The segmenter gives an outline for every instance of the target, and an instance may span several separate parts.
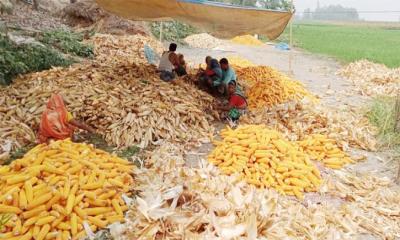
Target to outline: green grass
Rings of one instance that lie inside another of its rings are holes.
[[[90,58],[88,57],[93,57],[94,53],[93,50],[93,46],[87,44],[81,43],[84,39],[84,35],[82,33],[78,33],[62,30],[54,30],[52,31],[44,32],[40,38],[39,36],[39,40],[43,43],[54,47],[65,53],[67,53],[81,57]]]
[[[367,113],[367,116],[370,122],[377,127],[378,127],[379,131],[378,135],[378,139],[382,147],[396,150],[400,150],[400,133],[395,132],[396,119],[395,118],[395,99],[391,97],[376,97],[372,102]]]
[[[371,61],[384,64],[390,67],[400,67],[400,23],[396,28],[396,25],[386,26],[373,25],[369,26],[365,24],[356,25],[335,23],[331,24],[319,23],[295,23],[293,26],[293,38],[295,46],[306,50],[310,52],[330,56],[346,63],[355,61],[361,59],[367,59]],[[287,28],[284,34],[277,40],[288,42],[288,36],[289,29]]]
[[[0,85],[9,85],[15,77],[21,74],[49,69],[53,66],[68,66],[73,63],[72,59],[64,57],[61,53],[50,47],[36,44],[31,44],[17,45],[10,40],[7,36],[0,34]]]

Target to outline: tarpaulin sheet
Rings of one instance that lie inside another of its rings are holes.
[[[224,38],[229,38],[240,35],[249,34],[261,34],[265,35],[271,40],[275,39],[282,33],[292,16],[291,12],[269,10],[247,7],[242,7],[205,1],[193,0],[96,0],[101,7],[110,12],[127,19],[144,21],[179,20],[190,24],[202,29],[211,34],[217,37]]]

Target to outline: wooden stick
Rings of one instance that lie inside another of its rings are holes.
[[[396,100],[394,112],[395,121],[394,132],[396,133],[400,133],[400,94],[398,94],[396,98]],[[396,179],[396,181],[399,185],[400,183],[400,157],[397,157],[398,165],[398,171]]]

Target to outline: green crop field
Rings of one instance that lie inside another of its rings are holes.
[[[352,24],[334,23],[330,24],[320,23],[295,23],[293,26],[293,37],[295,46],[306,50],[310,52],[330,56],[344,62],[350,62],[361,59],[367,59],[378,63],[382,63],[390,67],[400,67],[400,24],[392,24],[388,25],[380,24],[373,24],[369,25],[365,23],[361,24]],[[288,27],[285,32],[280,38],[281,41],[288,41]]]

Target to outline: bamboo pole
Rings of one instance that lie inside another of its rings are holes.
[[[293,15],[292,17],[289,24],[289,49],[290,47],[289,54],[289,74],[293,75],[292,65],[293,57],[293,52],[292,54],[293,48]],[[292,14],[293,13],[294,7],[293,7],[294,5],[293,0],[291,0],[290,6],[290,10]]]
[[[159,38],[161,39],[159,39],[161,43],[162,41],[163,27],[163,21],[161,21],[160,24],[160,31]]]
[[[395,119],[394,132],[396,133],[400,133],[400,94],[398,94],[396,98],[395,109],[394,115]],[[396,181],[399,185],[400,183],[400,157],[398,156],[396,157],[398,164],[398,171],[396,179]]]

